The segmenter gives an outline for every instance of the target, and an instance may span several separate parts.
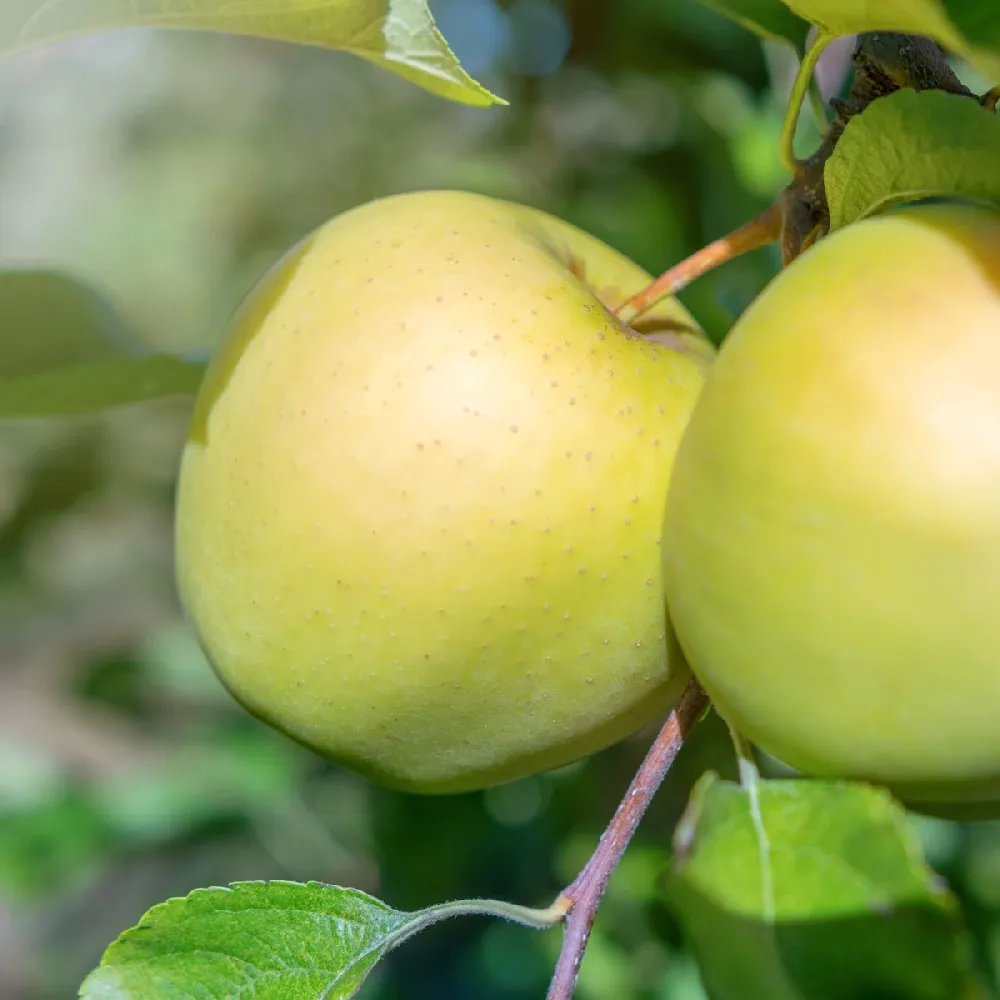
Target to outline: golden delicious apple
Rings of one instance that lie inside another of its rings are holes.
[[[852,225],[824,239],[781,273],[739,320],[720,352],[681,444],[666,509],[664,561],[669,608],[692,669],[728,720],[763,749],[803,772],[883,782],[911,803],[940,808],[1000,799],[1000,212],[980,206],[949,203],[913,206]]]
[[[657,343],[636,335],[607,310],[647,283],[650,275],[593,237],[538,211],[468,193],[423,192],[382,199],[333,219],[292,251],[247,302],[216,355],[198,400],[179,481],[176,536],[180,596],[222,681],[248,710],[319,752],[388,785],[424,792],[448,792],[482,787],[569,762],[619,740],[669,710],[687,680],[686,667],[671,648],[659,560],[663,509],[676,446],[714,351],[676,302],[646,320],[659,331]]]

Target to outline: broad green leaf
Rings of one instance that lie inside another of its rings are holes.
[[[107,949],[99,967],[87,977],[80,990],[81,1000],[237,1000],[253,996],[254,1000],[345,1000],[354,996],[378,961],[390,950],[431,924],[458,915],[495,915],[539,928],[554,926],[558,918],[546,911],[533,911],[494,901],[453,902],[414,913],[399,912],[361,891],[322,884],[276,881],[238,883],[226,888],[199,889],[182,899],[173,899],[152,908],[135,928],[127,931]]]
[[[765,37],[787,40],[799,51],[803,45],[810,26],[808,22],[794,13],[780,0],[702,0],[706,5],[742,24],[750,30]]]
[[[193,395],[200,383],[205,366],[173,356],[144,351],[132,341],[117,314],[100,298],[78,282],[55,272],[18,270],[0,272],[0,419],[77,415],[161,397]]]
[[[380,65],[429,90],[451,100],[481,106],[503,102],[466,74],[437,28],[425,0],[1,0],[0,5],[0,54],[18,51],[85,32],[122,27],[156,27],[210,30],[320,46],[353,53]]]
[[[884,791],[858,784],[817,781],[755,781],[744,787],[707,774],[695,790],[687,814],[675,833],[675,859],[668,883],[669,898],[698,961],[711,1000],[745,1000],[750,996],[775,1000],[851,1000],[876,997],[912,1000],[971,1000],[986,997],[974,976],[955,901],[924,861],[903,811]]]
[[[832,230],[897,203],[935,196],[951,196],[1000,201],[1000,116],[971,99],[939,91],[916,91],[904,89],[873,102],[861,113],[850,120],[825,168],[825,187],[831,215]]]
[[[838,35],[847,35],[865,31],[888,30],[927,35],[942,40],[947,36],[957,37],[957,32],[945,12],[941,0],[784,0],[785,4],[793,11],[814,24]]]
[[[784,0],[788,7],[802,17],[836,35],[844,35],[872,31],[894,31],[924,35],[934,38],[951,51],[968,58],[987,74],[1000,76],[1000,21],[997,17],[996,0]]]

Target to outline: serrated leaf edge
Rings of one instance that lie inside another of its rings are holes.
[[[435,905],[418,911],[399,911],[377,898],[359,889],[328,884],[313,880],[307,882],[276,879],[240,881],[224,886],[198,887],[185,896],[172,897],[151,907],[135,925],[121,933],[107,948],[98,967],[87,976],[79,991],[79,1000],[87,1000],[87,983],[104,969],[115,968],[112,953],[115,948],[137,934],[146,932],[165,910],[206,895],[219,895],[235,893],[245,888],[264,888],[271,886],[327,891],[350,895],[389,916],[401,918],[403,922],[391,930],[374,945],[351,957],[346,965],[334,974],[327,987],[317,1000],[322,1000],[345,976],[374,956],[375,960],[358,982],[359,989],[371,970],[383,956],[423,930],[446,919],[461,916],[490,916],[508,920],[530,928],[542,930],[554,927],[562,921],[564,914],[558,907],[539,910],[490,899],[458,900]],[[234,912],[267,911],[266,906],[262,906]]]

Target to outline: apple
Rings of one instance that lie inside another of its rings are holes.
[[[728,722],[767,752],[804,774],[861,779],[885,785],[916,807],[957,812],[1000,801],[1000,210],[949,201],[910,206],[851,225],[827,237],[784,270],[745,312],[725,341],[688,425],[676,461],[664,523],[664,570],[671,617],[692,669]]]
[[[596,239],[540,211],[468,193],[432,191],[384,198],[336,217],[294,248],[251,295],[215,355],[197,401],[179,478],[176,518],[177,568],[180,597],[222,682],[250,712],[324,755],[391,787],[438,794],[480,788],[567,763],[616,742],[670,710],[690,675],[670,643],[660,557],[663,512],[674,452],[715,351],[678,304],[668,303],[646,321],[652,340],[625,326],[609,310],[651,280],[645,271]]]

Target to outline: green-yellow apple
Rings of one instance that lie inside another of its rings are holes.
[[[619,740],[670,709],[687,679],[686,666],[671,649],[659,556],[663,509],[676,446],[714,351],[674,302],[647,320],[658,340],[639,337],[608,310],[649,281],[647,273],[593,237],[537,211],[465,192],[422,192],[379,200],[333,219],[289,253],[246,303],[214,359],[198,400],[179,481],[176,536],[180,594],[221,680],[251,712],[316,750],[387,785],[429,793],[479,788],[566,763]]]
[[[693,670],[730,723],[781,761],[810,774],[865,779],[884,784],[915,805],[959,809],[1000,800],[1000,211],[955,202],[911,206],[854,224],[826,238],[783,271],[740,318],[721,350],[680,445],[667,507],[664,558],[668,602],[679,639]]]

